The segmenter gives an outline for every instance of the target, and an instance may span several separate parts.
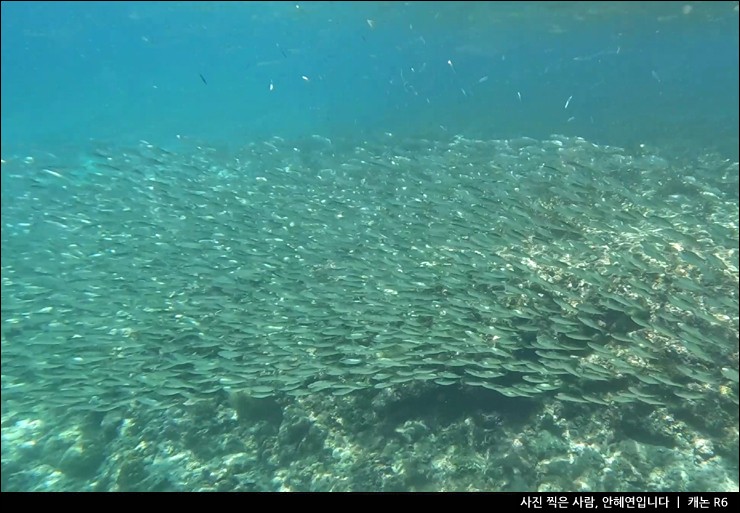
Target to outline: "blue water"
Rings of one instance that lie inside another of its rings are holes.
[[[385,132],[430,137],[460,134],[483,137],[546,136],[553,133],[581,136],[594,142],[632,147],[640,144],[697,154],[710,150],[738,158],[738,14],[736,2],[666,3],[447,3],[305,2],[190,3],[2,2],[2,155],[75,148],[91,139],[125,144],[143,139],[166,145],[179,136],[233,145],[274,135],[286,137],[314,134],[368,138]]]

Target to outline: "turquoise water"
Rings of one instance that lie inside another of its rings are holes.
[[[738,491],[738,8],[727,2],[605,5],[594,3],[41,3],[2,3],[2,490],[589,491]]]
[[[10,2],[3,5],[2,56],[2,143],[5,152],[51,144],[65,146],[94,139],[170,143],[177,134],[230,144],[277,135],[286,136],[307,134],[371,136],[386,132],[436,137],[460,133],[490,137],[577,135],[599,143],[630,145],[642,143],[724,149],[730,156],[737,154],[738,60],[736,4],[719,2],[620,5],[549,3],[433,3],[235,3],[179,4]],[[571,95],[569,109],[562,108]]]

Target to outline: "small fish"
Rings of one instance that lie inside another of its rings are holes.
[[[57,172],[50,169],[43,169],[43,171],[49,174],[58,178],[64,178],[64,176]]]
[[[451,60],[448,60],[447,63],[454,73],[456,74],[456,73],[455,69]]]
[[[573,97],[571,94],[567,100],[564,106],[564,109],[566,109],[568,108],[571,101]]]
[[[207,85],[207,81],[206,80],[202,74],[199,74],[199,76],[202,82],[206,85]]]
[[[520,92],[518,91],[517,90],[517,95],[520,102],[522,101],[522,97]]]

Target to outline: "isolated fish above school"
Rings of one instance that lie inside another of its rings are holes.
[[[326,394],[341,395],[420,382],[430,387],[483,387],[507,396],[602,404],[638,402],[667,406],[693,401],[738,411],[738,164],[707,155],[690,163],[669,162],[643,148],[634,152],[558,135],[548,140],[401,139],[388,134],[380,140],[359,144],[314,137],[290,142],[276,137],[230,153],[202,146],[172,152],[144,142],[129,149],[94,148],[78,162],[64,162],[52,156],[2,157],[2,392],[4,405],[20,410],[49,406],[74,411],[108,411],[139,403],[159,408],[238,390],[256,397]]]

